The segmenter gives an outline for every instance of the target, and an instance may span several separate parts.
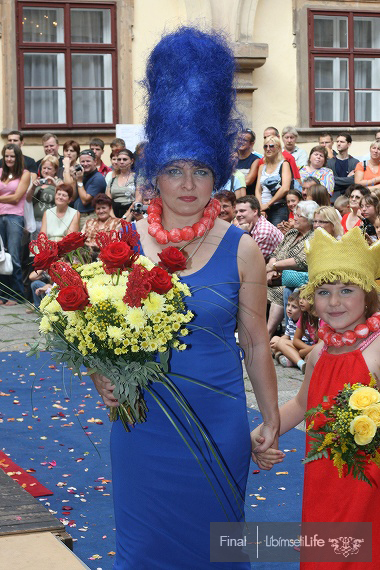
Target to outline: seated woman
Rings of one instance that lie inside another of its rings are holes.
[[[41,232],[45,233],[50,240],[57,242],[70,233],[79,231],[80,212],[68,206],[73,196],[73,190],[71,186],[66,184],[62,184],[57,187],[55,194],[55,206],[45,211],[42,218]]]
[[[306,200],[313,200],[321,206],[331,206],[331,200],[326,187],[321,184],[317,184],[309,187],[306,193]]]
[[[307,271],[306,259],[304,249],[305,241],[313,235],[313,228],[314,212],[320,207],[314,201],[303,201],[298,204],[294,217],[294,229],[288,231],[281,242],[273,253],[271,258],[267,264],[268,300],[271,304],[267,326],[270,338],[273,335],[284,316],[284,301],[283,297],[284,289],[280,280],[282,271],[286,269],[292,269],[304,272]],[[277,286],[277,280],[280,282]]]
[[[318,179],[320,183],[325,186],[330,196],[333,194],[334,188],[334,178],[333,171],[325,166],[327,161],[328,154],[326,148],[318,145],[312,148],[310,152],[308,164],[300,169],[301,181],[308,177],[314,177]]]
[[[26,200],[33,203],[33,208],[36,225],[36,234],[38,234],[41,230],[43,215],[46,210],[53,207],[55,198],[56,188],[63,182],[57,175],[59,167],[59,162],[58,158],[52,155],[47,155],[42,159],[40,169],[41,177],[35,179],[33,183],[28,190],[26,196]]]
[[[331,235],[339,240],[343,234],[343,230],[340,218],[338,213],[335,207],[329,206],[320,206],[314,213],[314,217],[313,224],[314,232],[317,227],[322,228]]]
[[[261,212],[266,215],[269,221],[275,226],[279,223],[287,219],[288,213],[286,203],[286,196],[291,186],[292,178],[291,170],[288,162],[284,160],[281,148],[281,142],[279,138],[274,136],[267,136],[264,141],[264,164],[259,165],[256,188],[255,194],[260,204]]]
[[[360,209],[359,208],[361,199],[365,195],[369,195],[370,193],[369,189],[364,187],[359,184],[354,184],[349,186],[346,193],[349,199],[350,212],[342,217],[341,223],[344,231],[344,233],[356,226],[360,226],[362,222],[360,215],[359,217]]]
[[[360,184],[365,187],[368,187],[371,191],[380,187],[380,142],[375,141],[370,144],[370,160],[361,162],[358,163],[355,168],[354,180],[356,184]]]
[[[87,235],[86,245],[90,248],[94,260],[96,261],[99,251],[95,238],[98,231],[109,233],[112,230],[116,230],[120,228],[120,219],[112,216],[112,201],[110,197],[102,193],[101,193],[94,197],[92,204],[97,218],[88,219],[86,222],[81,232]]]

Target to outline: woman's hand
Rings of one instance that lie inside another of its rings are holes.
[[[278,439],[276,430],[271,430],[270,426],[265,426],[262,424],[251,432],[251,445],[252,449],[251,453],[252,459],[261,469],[268,470],[272,468],[274,464],[282,462],[285,456],[283,452],[275,448],[278,444]],[[274,447],[270,447],[269,441],[273,436]]]
[[[102,398],[105,404],[110,407],[117,407],[120,403],[113,396],[113,391],[115,386],[111,384],[110,380],[98,373],[95,373],[90,376],[94,383],[96,389]]]

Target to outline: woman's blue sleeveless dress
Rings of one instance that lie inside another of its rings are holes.
[[[193,447],[201,445],[206,459],[203,464],[223,504],[223,509],[196,460],[174,427],[150,395],[145,394],[148,409],[146,422],[135,426],[128,434],[119,420],[113,424],[111,435],[111,449],[113,490],[116,526],[116,556],[114,570],[208,570],[216,568],[225,569],[225,563],[210,563],[210,522],[237,521],[243,519],[244,499],[236,500],[216,461],[205,448],[199,434],[194,433],[180,412],[176,403],[163,386],[154,383],[154,388],[167,404],[176,421],[191,440]],[[209,262],[199,271],[183,278],[191,289],[193,297],[186,298],[186,306],[197,315],[191,324],[204,329],[195,328],[184,340],[190,346],[183,352],[171,352],[170,371],[202,382],[234,396],[231,398],[174,376],[171,377],[208,431],[240,493],[240,497],[244,497],[250,458],[250,439],[240,353],[234,337],[240,283],[237,262],[237,253],[242,231],[231,225]],[[228,567],[238,570],[249,570],[250,563],[230,563]]]

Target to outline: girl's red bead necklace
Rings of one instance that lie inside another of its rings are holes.
[[[212,198],[206,207],[200,220],[191,226],[186,226],[183,228],[174,228],[169,231],[164,229],[162,222],[162,201],[159,196],[151,201],[147,211],[148,215],[147,221],[149,225],[148,230],[149,235],[155,238],[159,244],[166,244],[169,242],[178,243],[184,241],[190,241],[197,237],[201,237],[214,226],[214,223],[219,214],[221,209],[219,201]]]
[[[353,346],[358,340],[362,340],[368,337],[373,332],[380,330],[380,312],[377,312],[367,319],[365,323],[357,325],[353,330],[348,330],[343,333],[338,333],[326,323],[321,326],[318,330],[318,337],[328,346],[342,347],[343,346]]]

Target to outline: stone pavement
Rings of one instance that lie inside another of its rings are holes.
[[[26,310],[30,305],[18,305],[7,307],[0,305],[0,352],[17,351],[28,351],[28,343],[32,344],[39,338],[37,319],[36,314],[26,314]],[[302,373],[296,368],[284,368],[275,361],[278,383],[279,405],[283,404],[295,395],[299,390],[303,377]],[[257,409],[257,403],[250,383],[245,374],[245,383],[247,398],[247,405],[252,408]],[[299,424],[299,429],[304,429],[303,424]]]

